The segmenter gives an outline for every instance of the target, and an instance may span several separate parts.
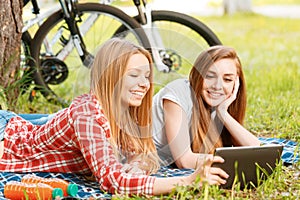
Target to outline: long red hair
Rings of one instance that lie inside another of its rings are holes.
[[[215,120],[211,120],[211,107],[202,99],[202,94],[204,78],[210,66],[211,66],[216,62],[222,59],[233,59],[235,62],[240,83],[239,90],[235,101],[229,106],[228,110],[229,114],[241,124],[243,124],[246,110],[246,88],[244,76],[240,60],[236,52],[233,48],[220,45],[211,47],[207,50],[201,53],[196,60],[194,65],[189,75],[189,80],[192,90],[192,96],[194,105],[193,109],[191,125],[191,130],[193,138],[192,141],[192,148],[193,152],[212,153],[216,147],[232,145],[234,142],[231,137],[229,132],[218,118]]]
[[[96,55],[91,71],[91,90],[95,95],[101,104],[104,112],[110,123],[112,136],[111,142],[115,149],[115,153],[120,157],[120,153],[128,159],[135,159],[136,156],[141,162],[139,163],[143,164],[142,168],[151,173],[155,171],[159,168],[159,160],[152,137],[152,114],[151,116],[153,89],[153,71],[152,67],[153,63],[149,52],[143,48],[125,40],[114,38],[103,44]],[[143,54],[148,59],[150,66],[150,88],[142,101],[141,105],[138,107],[130,107],[123,112],[120,94],[122,89],[122,79],[127,69],[127,64],[130,57],[135,54]]]

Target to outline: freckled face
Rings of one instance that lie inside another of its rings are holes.
[[[144,97],[148,91],[150,87],[150,82],[149,78],[151,73],[148,58],[142,54],[138,53],[140,54],[135,54],[131,56],[128,62],[127,69],[125,74],[123,78],[123,89],[121,93],[121,97],[122,103],[125,106],[140,106]]]
[[[202,94],[203,98],[206,103],[212,107],[218,106],[219,104],[229,97],[230,97],[233,91],[234,85],[235,80],[237,76],[237,68],[234,60],[232,59],[221,59],[213,64],[209,69],[205,77],[204,78],[204,82]]]

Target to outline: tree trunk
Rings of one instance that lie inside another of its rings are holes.
[[[23,21],[22,20],[22,14],[23,0],[0,0],[0,98],[4,99],[6,106],[11,110],[14,110],[14,104],[16,103],[19,93],[19,86],[17,86],[16,81],[19,79],[20,59],[21,41]]]

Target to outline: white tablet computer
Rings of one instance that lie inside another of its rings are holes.
[[[239,182],[241,189],[250,187],[257,186],[272,173],[276,166],[279,162],[281,158],[283,147],[282,145],[268,145],[264,146],[253,146],[231,147],[222,147],[215,150],[214,154],[222,157],[226,161],[223,163],[215,163],[211,166],[219,167],[222,168],[225,172],[229,174],[226,184],[220,186],[223,188],[231,189],[233,184]]]

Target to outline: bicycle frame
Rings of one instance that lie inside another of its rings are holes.
[[[210,46],[214,45],[221,44],[220,40],[217,37],[205,24],[187,15],[174,12],[171,11],[169,14],[175,18],[168,18],[168,11],[160,11],[152,10],[151,6],[147,2],[147,0],[132,0],[139,14],[135,17],[140,24],[147,35],[152,51],[152,56],[155,64],[158,71],[163,72],[172,72],[174,67],[176,71],[178,68],[174,65],[172,59],[179,54],[171,49],[167,48],[168,44],[164,44],[165,42],[163,35],[164,30],[160,29],[159,23],[156,28],[156,23],[153,23],[153,21],[160,21],[161,18],[163,22],[164,21],[170,21],[188,28],[197,34],[201,38],[200,41],[204,39],[206,44]],[[99,0],[104,4],[111,4],[113,0]],[[158,13],[162,14],[162,16],[158,16]],[[151,19],[153,15],[154,19]]]
[[[87,52],[84,44],[81,38],[81,35],[85,35],[86,33],[93,24],[97,17],[98,16],[93,15],[89,16],[89,19],[85,21],[83,25],[79,29],[74,21],[77,16],[71,16],[76,10],[76,5],[78,2],[78,0],[59,0],[60,6],[58,5],[48,10],[42,14],[40,14],[38,5],[36,0],[31,0],[33,7],[33,12],[37,16],[24,22],[25,25],[23,29],[23,32],[27,31],[29,28],[36,24],[41,25],[45,19],[55,12],[61,9],[64,13],[66,22],[70,31],[72,37],[67,43],[63,49],[56,57],[61,60],[65,59],[73,49],[75,47],[82,61],[84,66],[89,67],[93,60],[93,56]],[[151,14],[152,10],[150,5],[144,0],[142,2],[139,0],[133,0],[134,4],[138,11],[141,22],[141,25],[148,37],[152,51],[153,59],[156,64],[157,71],[169,72],[171,69],[162,62],[160,54],[164,54],[164,46],[158,31],[154,28],[152,23]],[[52,45],[59,39],[62,34],[59,30],[56,35],[52,41],[45,40],[44,44],[47,54],[52,55]],[[100,3],[107,4],[111,4],[113,0],[100,0]]]
[[[84,66],[89,67],[93,60],[93,56],[85,52],[85,48],[79,34],[84,35],[89,29],[93,24],[97,17],[96,15],[90,15],[88,20],[86,20],[82,26],[77,31],[77,27],[71,27],[77,23],[72,23],[72,21],[67,21],[72,19],[70,15],[72,11],[67,9],[69,7],[74,8],[72,5],[77,3],[77,0],[69,0],[65,1],[59,0],[62,9],[66,17],[66,22],[68,23],[72,37],[68,42],[60,53],[56,57],[61,60],[64,60],[74,47],[76,48],[78,53],[82,59]],[[149,5],[144,2],[143,4],[145,8],[146,18],[142,21],[146,22],[141,25],[147,35],[150,42],[151,47],[156,47],[152,49],[153,59],[156,64],[158,70],[161,71],[168,72],[170,71],[169,67],[164,64],[161,59],[159,49],[162,53],[164,48],[158,32],[152,26],[151,13],[151,9]],[[143,9],[141,6],[140,1],[136,1],[135,4],[140,5],[136,7],[139,11],[139,16],[145,16],[143,13]],[[60,39],[61,33],[58,31],[56,36],[54,38],[57,40],[53,41],[48,41],[48,46]],[[104,0],[100,2],[106,4],[111,4],[112,0]],[[50,53],[51,48],[48,48]]]
[[[22,30],[22,32],[26,32],[30,28],[36,24],[41,25],[45,19],[46,19],[54,13],[61,9],[64,14],[66,22],[70,31],[72,37],[64,49],[57,57],[63,60],[72,50],[75,47],[78,53],[79,54],[84,65],[85,66],[89,67],[93,60],[93,56],[88,53],[82,40],[80,34],[79,34],[81,30],[79,30],[75,22],[77,16],[70,16],[74,13],[76,13],[76,5],[78,2],[78,0],[59,0],[60,6],[58,4],[49,10],[40,15],[39,7],[36,0],[31,0],[33,7],[33,14],[35,14],[35,17],[25,21],[24,23],[25,25]],[[51,44],[53,44],[53,41],[44,40],[44,44],[47,54],[52,55],[51,48]],[[56,37],[53,37],[58,40],[61,37],[60,32],[58,32]]]
[[[162,55],[165,49],[158,32],[152,25],[151,12],[152,10],[149,4],[144,0],[143,1],[141,6],[141,0],[133,0],[136,7],[138,9],[139,15],[142,19],[142,23],[141,25],[148,37],[152,51],[153,59],[156,64],[158,71],[169,72],[170,68],[163,63],[160,56],[160,51]],[[70,40],[61,53],[56,57],[62,60],[71,52],[73,48],[72,43],[74,44],[80,56],[84,55],[81,49],[80,44],[79,36],[73,35],[72,33],[72,38],[73,42]],[[93,24],[97,17],[98,16],[92,15],[85,21],[83,26],[80,27],[79,31],[83,36]],[[83,58],[83,62],[84,66],[89,67],[93,59],[92,55],[86,54]],[[107,4],[111,4],[113,0],[101,0],[100,3]],[[65,4],[61,4],[61,7],[64,9],[64,13],[68,15],[68,11]],[[62,3],[64,1],[58,0]],[[143,9],[142,4],[144,7]],[[145,10],[145,12],[142,11]]]
[[[89,53],[86,50],[85,44],[84,43],[81,37],[79,28],[78,27],[76,22],[76,18],[81,18],[76,14],[78,14],[76,4],[77,6],[78,0],[59,0],[61,7],[65,17],[65,20],[67,24],[72,37],[71,38],[72,41],[84,65],[84,66],[89,67],[93,61],[93,56]],[[75,14],[77,16],[71,16]]]
[[[138,10],[139,16],[141,21],[141,25],[146,33],[148,37],[152,50],[153,59],[156,64],[156,68],[160,71],[165,72],[170,72],[170,68],[162,62],[160,54],[164,54],[165,50],[162,40],[157,29],[153,26],[151,13],[152,9],[150,5],[144,0],[142,2],[144,7],[144,11],[143,13],[143,8],[141,7],[140,0],[133,0],[134,3]]]
[[[152,51],[152,55],[154,62],[156,65],[157,70],[163,72],[170,72],[171,70],[168,66],[164,64],[161,58],[161,55],[167,55],[165,49],[163,42],[158,31],[154,26],[152,22],[152,18],[151,14],[152,10],[151,6],[147,2],[146,0],[132,0],[138,12],[138,16],[140,19],[140,23],[149,40]],[[100,0],[100,3],[107,4],[111,4],[113,0]]]
[[[41,25],[43,23],[44,19],[48,18],[49,16],[60,9],[60,6],[56,5],[58,6],[53,7],[42,14],[40,14],[39,9],[38,7],[38,12],[34,11],[37,8],[33,8],[33,14],[35,14],[35,17],[33,18],[27,19],[29,20],[24,21],[24,25],[22,29],[22,32],[28,31],[30,28],[36,24]],[[37,0],[33,0],[31,1],[35,1]]]
[[[89,16],[89,20],[85,21],[84,24],[84,29],[80,27],[79,29],[76,24],[77,23],[74,23],[75,18],[80,16],[71,16],[71,14],[77,14],[76,9],[76,4],[79,2],[76,0],[70,0],[62,1],[64,0],[59,0],[61,7],[66,18],[65,19],[68,25],[72,37],[68,42],[63,49],[56,57],[61,60],[64,60],[74,47],[76,48],[78,53],[80,56],[83,63],[85,67],[90,67],[92,62],[93,62],[93,56],[87,52],[84,44],[82,38],[81,40],[81,35],[85,35],[85,34],[93,24],[97,17],[97,15],[93,15]],[[58,40],[59,40],[60,36],[61,36],[61,32],[58,32],[56,36],[54,38]],[[75,12],[73,12],[74,10],[75,8]],[[55,42],[57,41],[52,41]]]

